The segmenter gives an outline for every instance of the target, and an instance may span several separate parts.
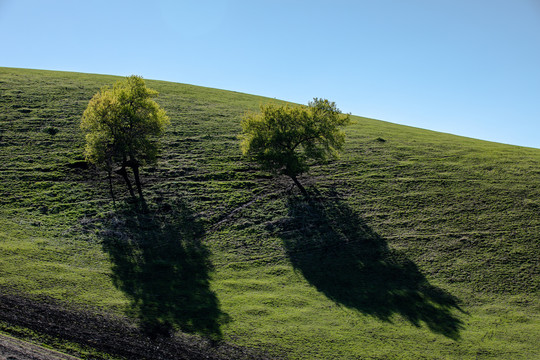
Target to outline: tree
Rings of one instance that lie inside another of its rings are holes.
[[[324,161],[331,157],[335,157],[342,148],[346,137],[340,127],[350,124],[350,116],[342,113],[333,102],[323,99],[314,98],[307,106],[283,106],[271,104],[260,106],[260,113],[250,113],[242,119],[241,149],[244,155],[260,164],[264,169],[289,176],[298,187],[304,196],[309,197],[307,192],[296,176],[309,171],[309,160],[318,161]]]
[[[144,202],[139,172],[139,168],[146,164],[154,164],[157,160],[159,136],[163,134],[165,128],[169,123],[169,119],[165,112],[153,99],[159,92],[147,88],[143,79],[138,76],[131,76],[117,82],[112,87],[104,87],[92,97],[82,117],[81,127],[86,134],[86,141],[85,154],[87,161],[108,172],[110,189],[112,194],[112,171],[116,172],[123,177],[131,196],[135,200],[135,194],[126,169],[132,170],[140,200]]]

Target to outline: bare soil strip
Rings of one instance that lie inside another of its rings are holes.
[[[81,360],[69,355],[63,354],[59,352],[44,348],[40,346],[24,341],[0,334],[0,360]]]
[[[79,344],[84,348],[92,348],[103,354],[102,359],[107,360],[112,357],[127,359],[230,359],[268,359],[269,357],[254,350],[243,348],[220,342],[214,342],[194,336],[178,335],[168,337],[162,336],[152,338],[142,333],[136,326],[125,319],[97,313],[86,310],[79,310],[67,309],[63,306],[50,299],[31,300],[22,296],[4,293],[0,292],[0,321],[10,325],[29,329],[36,333],[61,340]],[[18,343],[7,341],[0,343],[0,355],[9,360],[43,359],[47,360],[52,359],[70,360],[75,358],[69,357],[62,358],[58,352],[53,358],[37,349],[44,349],[30,344],[27,348],[23,342]],[[77,356],[82,354],[71,354]]]

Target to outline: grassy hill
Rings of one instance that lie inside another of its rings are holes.
[[[138,215],[125,200],[113,207],[105,177],[84,164],[80,118],[89,100],[98,89],[119,79],[111,76],[0,68],[0,295],[27,305],[18,309],[35,309],[51,303],[58,315],[77,313],[80,328],[99,329],[101,321],[123,336],[111,323],[125,322],[125,338],[141,329],[150,346],[181,341],[215,357],[272,357],[298,359],[531,359],[539,356],[540,324],[539,292],[540,216],[540,150],[486,142],[358,117],[348,129],[346,149],[339,160],[314,168],[303,180],[315,200],[306,203],[285,178],[274,179],[241,159],[237,137],[241,115],[271,100],[251,95],[166,82],[147,81],[148,86],[161,92],[157,100],[171,118],[158,167],[143,169],[142,178],[151,213]],[[84,357],[129,358],[129,353],[94,346],[86,337],[70,337],[52,326],[27,322],[13,312],[17,306],[0,306],[0,331],[32,339]],[[121,181],[114,186],[117,198],[128,199]],[[174,338],[164,336],[171,329],[178,332]],[[30,319],[40,312],[27,310]]]

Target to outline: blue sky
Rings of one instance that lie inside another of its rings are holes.
[[[0,66],[125,75],[137,74],[149,79],[158,79],[237,91],[304,103],[316,96],[335,101],[344,112],[422,128],[504,143],[540,148],[540,0],[296,0],[236,0],[150,1],[0,0]]]

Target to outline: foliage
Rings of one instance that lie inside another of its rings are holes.
[[[103,87],[90,101],[82,117],[81,127],[86,133],[86,144],[85,153],[87,160],[101,168],[105,169],[110,175],[115,166],[120,166],[119,174],[123,176],[133,197],[133,192],[126,173],[126,167],[132,167],[140,197],[142,197],[138,172],[138,168],[143,165],[156,163],[158,148],[157,137],[163,134],[165,126],[169,124],[169,119],[164,111],[153,99],[158,93],[157,91],[147,88],[143,79],[137,76],[131,76],[123,80],[116,82],[113,87]]]
[[[346,137],[340,128],[350,123],[350,117],[341,113],[334,103],[324,99],[313,98],[315,99],[306,106],[296,106],[267,104],[260,107],[260,113],[251,113],[244,117],[242,121],[241,149],[243,153],[260,164],[264,169],[283,174],[289,176],[297,184],[304,195],[308,194],[298,181],[297,176],[309,170],[308,160],[324,161],[331,157],[335,157],[342,148]]]

